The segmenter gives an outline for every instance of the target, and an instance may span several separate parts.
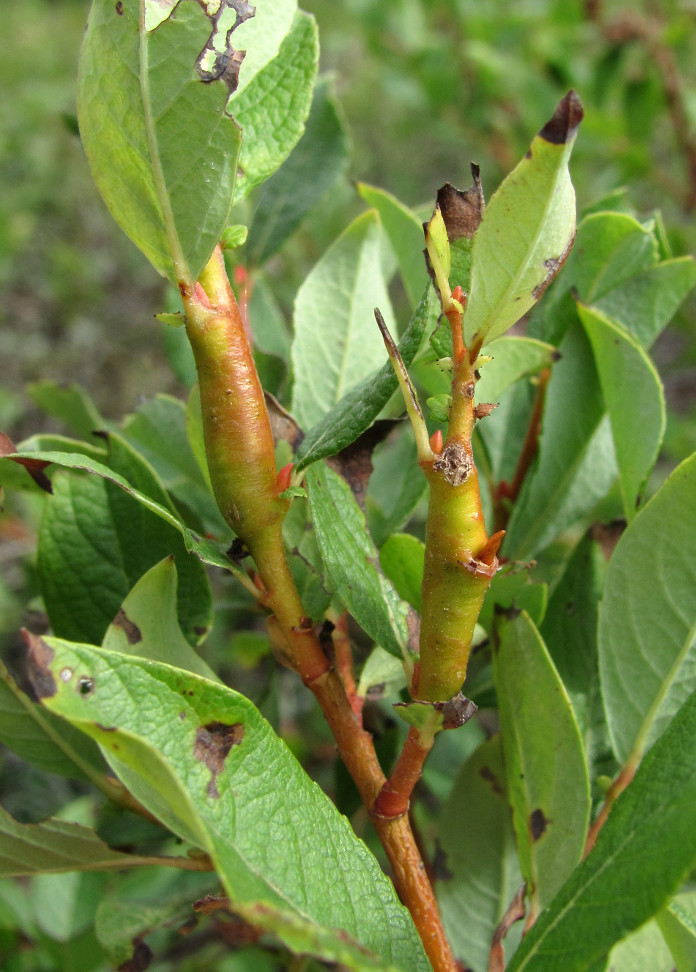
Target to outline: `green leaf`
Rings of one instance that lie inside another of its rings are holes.
[[[537,323],[534,331],[553,343],[559,343],[570,319],[575,319],[574,304],[569,293],[574,292],[581,302],[617,322],[645,348],[652,344],[696,282],[696,264],[691,257],[658,261],[661,250],[657,226],[652,223],[644,225],[628,214],[613,212],[597,212],[585,217],[579,225],[575,244],[563,274],[554,290],[541,307],[541,329]]]
[[[405,656],[408,637],[406,619],[408,611],[392,585],[378,569],[378,552],[368,533],[364,516],[345,480],[327,466],[315,464],[307,472],[307,482],[312,518],[325,567],[338,595],[349,612],[371,638],[392,654],[400,658]]]
[[[423,578],[425,547],[423,542],[411,534],[400,533],[391,535],[379,550],[380,564],[385,574],[394,585],[400,597],[409,603],[416,611],[420,611],[421,597],[421,587]]]
[[[693,514],[696,491],[696,454],[678,467],[623,534],[610,561],[599,616],[599,652],[601,685],[608,725],[617,758],[623,763],[631,753],[639,754],[659,736],[682,703],[696,688],[696,585],[696,519]]]
[[[92,473],[114,484],[131,495],[140,504],[174,527],[183,537],[186,550],[193,553],[203,562],[229,570],[234,570],[234,564],[225,556],[214,542],[201,538],[188,528],[183,521],[172,512],[171,507],[157,502],[140,490],[135,488],[121,475],[99,462],[86,455],[55,451],[38,452],[28,451],[15,454],[24,458],[34,458],[67,468]],[[10,460],[1,459],[0,468]]]
[[[546,907],[580,860],[583,852],[590,812],[590,796],[588,771],[577,723],[567,694],[538,631],[526,613],[522,611],[512,620],[500,614],[496,627],[497,646],[494,652],[494,672],[506,769],[507,793],[511,805],[519,858],[533,915]]]
[[[493,631],[495,616],[500,609],[507,610],[525,611],[538,628],[544,618],[547,604],[548,592],[546,583],[531,582],[529,565],[512,564],[504,567],[495,575],[486,594],[478,622],[490,635]]]
[[[428,278],[423,252],[424,242],[422,223],[415,214],[388,192],[365,183],[358,182],[357,187],[358,191],[367,204],[378,211],[382,225],[397,258],[399,270],[411,307],[416,307]]]
[[[318,34],[315,20],[311,15],[298,11],[276,57],[259,71],[250,85],[234,93],[230,99],[228,109],[242,130],[242,144],[239,159],[239,171],[234,193],[236,203],[275,172],[286,159],[301,137],[311,105],[318,64]]]
[[[98,740],[118,774],[142,801],[185,839],[192,839],[210,854],[234,909],[258,926],[272,930],[289,948],[358,969],[397,966],[405,971],[426,972],[429,966],[415,928],[378,864],[322,791],[311,782],[289,751],[247,699],[232,690],[165,665],[51,638],[37,642],[33,655],[36,686],[41,686],[42,702]],[[359,965],[360,946],[372,950]]]
[[[655,915],[679,886],[696,862],[696,829],[693,825],[693,808],[696,797],[696,693],[691,695],[652,749],[646,754],[632,782],[616,801],[594,847],[523,940],[507,972],[559,972],[583,972],[592,961],[607,953],[613,944]]]
[[[208,582],[202,564],[189,556],[179,533],[121,488],[96,477],[80,477],[59,473],[53,479],[54,492],[46,501],[39,538],[38,559],[44,600],[54,631],[61,636],[88,639],[97,645],[134,583],[152,566],[171,553],[175,556],[180,576],[178,611],[182,628],[191,644],[199,643],[211,625],[211,597]],[[110,465],[164,509],[170,501],[150,466],[116,434],[110,434]]]
[[[507,388],[522,378],[536,374],[544,368],[551,366],[558,356],[556,349],[551,345],[535,339],[523,337],[502,337],[496,342],[491,359],[481,367],[481,377],[476,386],[476,398],[478,402],[496,403]]]
[[[219,678],[193,649],[181,632],[177,615],[177,571],[174,556],[169,556],[148,570],[138,581],[127,596],[105,634],[102,643],[103,648],[166,663],[217,682]]]
[[[517,860],[508,804],[505,795],[505,774],[500,736],[496,736],[481,745],[463,766],[439,815],[438,837],[442,852],[443,873],[436,885],[439,903],[445,928],[455,953],[467,966],[477,970],[487,969],[493,932],[522,882]]]
[[[613,948],[609,956],[607,968],[613,972],[674,972],[674,963],[668,947],[657,923],[653,920],[647,923],[620,942]],[[694,972],[692,967],[688,972]]]
[[[371,210],[355,220],[325,253],[301,286],[296,299],[292,356],[295,378],[291,411],[301,426],[308,428],[320,421],[343,396],[380,367],[384,359],[384,345],[374,319],[374,307],[380,307],[389,329],[393,331],[393,317],[380,263],[380,228],[377,214]]]
[[[0,805],[0,876],[4,877],[91,870],[121,869],[146,863],[157,863],[157,858],[132,855],[112,850],[97,835],[93,829],[79,824],[57,819],[50,819],[38,824],[23,824],[16,821]]]
[[[465,342],[467,346],[489,343],[502,335],[530,309],[565,261],[575,234],[575,195],[568,169],[568,164],[578,126],[582,118],[582,108],[575,92],[570,92],[559,105],[554,115],[533,141],[526,156],[508,176],[489,202],[473,241],[470,291],[463,321]]]
[[[657,923],[669,948],[678,972],[692,972],[696,966],[696,892],[690,891],[675,897],[668,906],[657,914]]]
[[[32,701],[18,686],[1,661],[0,664],[0,741],[23,759],[41,769],[74,779],[95,781],[105,772],[106,767],[98,750],[92,741]]]
[[[576,246],[569,262],[568,280],[564,279],[563,288],[567,288],[571,280],[583,304],[593,305],[622,284],[633,283],[634,279],[649,270],[658,260],[657,242],[651,228],[643,225],[630,215],[618,213],[598,213],[586,217],[579,226],[576,242]]]
[[[366,506],[370,531],[377,546],[381,547],[391,534],[404,526],[427,491],[427,482],[418,463],[416,444],[409,425],[396,436],[391,436],[377,447],[372,455],[373,471],[368,484]]]
[[[406,687],[406,677],[403,664],[399,659],[387,652],[377,644],[370,653],[363,667],[357,690],[359,696],[366,697],[370,693],[380,697],[384,695],[395,695],[402,689]]]
[[[392,364],[388,359],[378,370],[361,381],[338,401],[307,433],[297,451],[296,469],[300,470],[321,459],[335,454],[352,443],[372,424],[399,386]],[[433,287],[428,286],[398,346],[404,364],[408,367],[416,356],[424,334],[434,322],[440,310]],[[314,410],[317,406],[309,402],[309,393],[297,391],[301,399],[307,398],[307,407]],[[375,353],[375,361],[380,361],[385,355],[383,343],[381,353]],[[379,337],[379,332],[375,325],[374,329]]]
[[[640,344],[617,324],[596,311],[578,304],[578,313],[592,345],[595,361],[605,403],[610,418],[625,514],[629,521],[634,516],[640,492],[656,460],[667,423],[663,390],[657,371]]]
[[[550,599],[540,630],[562,682],[571,700],[581,735],[585,739],[590,729],[592,708],[599,697],[597,671],[597,626],[598,608],[604,564],[596,543],[587,535],[580,541]]]
[[[629,280],[615,287],[594,303],[595,308],[608,317],[617,321],[646,349],[651,345],[674,315],[683,300],[696,284],[696,260],[688,256],[664,261],[635,275]]]
[[[178,929],[192,919],[192,903],[207,894],[219,892],[219,880],[214,873],[205,874],[151,868],[146,871],[142,869],[104,890],[97,908],[95,918],[95,933],[115,968],[133,958],[135,939],[141,939],[157,929]]]
[[[50,381],[39,381],[29,385],[27,391],[32,401],[47,414],[60,419],[73,433],[88,439],[95,430],[104,429],[108,424],[102,417],[86,391],[76,383],[66,387],[62,387]]]
[[[300,224],[305,216],[347,168],[349,160],[347,134],[338,110],[330,80],[324,79],[316,84],[312,106],[303,136],[279,171],[270,178],[258,193],[246,249],[248,263],[252,266],[261,266],[277,252]]]
[[[506,556],[522,560],[531,559],[558,535],[588,512],[607,492],[617,475],[610,430],[599,424],[605,410],[589,342],[579,326],[569,332],[559,350],[562,358],[554,365],[547,389],[543,426],[539,442],[539,456],[533,472],[528,477],[510,518],[504,548]]]
[[[108,0],[94,0],[81,55],[78,81],[78,112],[81,135],[96,184],[114,218],[162,275],[190,282],[199,275],[229,220],[241,133],[225,109],[230,94],[227,85],[210,77],[205,82],[196,72],[196,63],[211,34],[212,20],[198,3],[181,3],[162,11],[150,30],[141,28],[141,0],[126,0],[118,5]],[[149,3],[145,13],[152,17],[155,8]]]
[[[194,512],[195,520],[206,532],[230,543],[233,536],[216,503],[210,486],[194,452],[189,437],[189,427],[186,404],[171,396],[160,394],[153,399],[142,403],[134,414],[127,417],[121,428],[121,434],[136,451],[153,467],[165,490],[186,509]]]

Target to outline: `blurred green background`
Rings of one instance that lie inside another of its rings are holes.
[[[333,72],[355,151],[350,177],[381,185],[412,206],[429,202],[444,180],[467,186],[470,160],[479,162],[488,195],[525,150],[531,137],[570,86],[578,90],[587,111],[571,165],[581,209],[626,186],[630,203],[640,214],[661,209],[675,255],[696,251],[696,3],[667,0],[643,4],[585,0],[490,0],[309,0],[303,5],[318,18],[322,42],[322,69]],[[163,350],[163,327],[152,318],[165,304],[164,285],[110,219],[92,184],[76,132],[74,91],[79,47],[89,0],[38,0],[31,4],[3,4],[6,43],[0,70],[5,95],[0,106],[0,280],[4,297],[0,309],[0,359],[4,363],[0,405],[0,425],[17,439],[48,425],[25,393],[26,383],[42,379],[83,382],[106,417],[116,418],[156,391],[180,391]],[[674,461],[696,447],[695,301],[692,297],[654,351],[672,410],[665,451]],[[320,252],[360,207],[349,181],[320,204],[277,264],[278,291],[288,313],[297,284]]]

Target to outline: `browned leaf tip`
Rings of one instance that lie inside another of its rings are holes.
[[[39,636],[34,635],[26,629],[22,629],[22,634],[27,645],[27,676],[38,699],[47,698],[56,694],[57,686],[50,666],[55,654],[52,648]]]
[[[43,460],[14,457],[13,453],[17,452],[17,448],[11,439],[4,433],[0,432],[0,457],[11,457],[13,461],[24,467],[32,478],[40,488],[49,493],[53,492],[51,482],[43,471],[48,466],[52,464],[50,462]]]
[[[472,174],[475,182],[469,189],[462,191],[447,183],[437,191],[437,205],[441,212],[446,228],[449,242],[463,238],[472,239],[481,221],[485,207],[485,202],[477,165],[472,164]]]
[[[540,131],[539,136],[551,144],[563,145],[572,138],[584,115],[583,107],[579,98],[575,91],[571,90],[560,102],[553,115]]]

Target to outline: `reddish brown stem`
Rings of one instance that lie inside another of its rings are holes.
[[[333,643],[335,654],[335,666],[342,680],[352,709],[358,721],[362,723],[362,711],[365,700],[358,694],[354,678],[352,649],[348,629],[348,614],[344,611],[334,619]]]
[[[637,768],[637,763],[626,763],[613,782],[606,795],[604,804],[589,830],[583,856],[587,856],[594,847],[597,837],[607,818],[617,797],[623,792],[633,779]]]
[[[282,534],[282,521],[289,504],[280,497],[269,417],[239,310],[225,272],[222,254],[218,249],[201,277],[201,288],[181,287],[187,314],[187,329],[193,346],[200,382],[206,449],[212,482],[221,510],[254,559],[265,603],[272,612],[271,627],[275,646],[285,662],[297,672],[316,697],[335,738],[338,750],[368,809],[372,807],[385,782],[371,736],[363,728],[352,709],[344,682],[323,652],[311,620],[306,617],[287,561]],[[372,819],[392,866],[396,889],[412,916],[435,972],[454,972],[456,965],[444,933],[435,899],[406,816],[395,819]]]
[[[417,728],[411,727],[400,756],[389,778],[383,785],[373,807],[373,814],[386,819],[396,818],[407,813],[410,805],[410,798],[414,788],[421,776],[425,759],[432,748],[434,736],[430,736],[428,744],[424,745]]]
[[[498,488],[495,503],[495,531],[505,529],[509,516],[509,510],[518,498],[523,484],[537,453],[547,387],[551,372],[550,368],[545,368],[538,374],[538,382],[531,415],[513,479],[511,484],[501,482]],[[502,502],[507,499],[507,503]]]

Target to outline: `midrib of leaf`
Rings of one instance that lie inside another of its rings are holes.
[[[189,287],[193,285],[190,271],[179,240],[170,199],[165,180],[156,137],[155,124],[150,96],[148,50],[149,33],[145,28],[145,0],[141,0],[140,5],[139,81],[142,97],[146,131],[154,186],[160,206],[173,265],[178,280]]]
[[[660,707],[666,696],[684,660],[696,637],[696,620],[688,632],[681,649],[677,655],[672,666],[663,680],[659,690],[642,723],[631,751],[626,761],[627,765],[637,766],[644,752],[646,741]]]
[[[342,355],[341,366],[338,374],[336,388],[334,396],[334,405],[342,398],[344,393],[343,388],[345,381],[345,375],[347,363],[354,358],[349,351],[352,334],[354,327],[354,312],[355,300],[358,284],[362,276],[363,266],[364,261],[365,241],[363,241],[358,269],[354,278],[350,302],[350,313],[346,337],[344,354]]]
[[[530,259],[543,235],[548,215],[551,210],[556,193],[552,191],[547,197],[547,202],[543,209],[543,217],[539,222],[537,231],[534,235],[533,240],[526,250],[524,261],[516,275],[510,276],[510,282],[494,309],[490,312],[483,324],[479,326],[476,333],[479,334],[483,331],[489,332],[494,329],[496,323],[501,314],[501,310],[507,303],[511,303],[520,281],[529,265]],[[558,182],[558,176],[554,181],[554,191]],[[463,322],[465,324],[466,313]]]

